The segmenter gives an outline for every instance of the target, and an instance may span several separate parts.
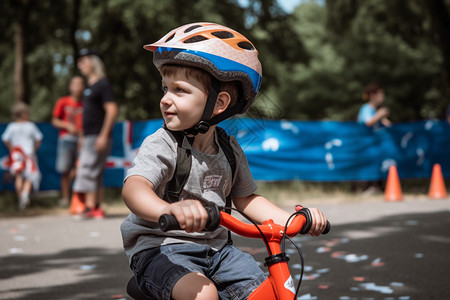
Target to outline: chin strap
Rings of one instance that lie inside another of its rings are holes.
[[[196,136],[199,132],[203,134],[206,133],[213,124],[210,122],[211,118],[217,99],[218,95],[220,91],[220,83],[216,78],[212,77],[211,85],[209,89],[206,103],[200,122],[195,126],[184,131],[186,135],[192,135]]]
[[[187,135],[191,135],[195,136],[199,133],[203,134],[207,132],[212,125],[215,125],[228,118],[236,114],[241,113],[245,105],[244,101],[240,101],[222,113],[211,118],[217,99],[218,95],[220,91],[220,87],[221,83],[213,77],[211,82],[205,107],[202,117],[198,124],[193,127],[186,130],[183,132]]]

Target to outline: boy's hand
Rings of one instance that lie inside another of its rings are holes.
[[[319,209],[315,208],[309,208],[311,214],[312,220],[312,225],[310,230],[308,233],[312,236],[318,236],[325,230],[327,223],[327,219],[325,215]]]
[[[170,204],[164,208],[161,214],[169,214],[175,216],[179,224],[182,229],[189,233],[194,232],[199,232],[203,230],[206,224],[208,218],[208,214],[203,206],[200,201],[196,200],[183,200],[178,202]]]

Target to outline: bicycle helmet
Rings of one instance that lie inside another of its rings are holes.
[[[204,133],[213,125],[236,114],[245,113],[253,102],[261,86],[262,74],[262,67],[258,57],[258,52],[254,46],[246,37],[234,30],[219,24],[201,22],[183,25],[171,31],[155,43],[145,45],[143,48],[154,53],[153,60],[154,65],[159,69],[164,65],[171,64],[200,68],[213,76],[212,87],[208,93],[208,98],[202,119],[198,125],[191,129],[189,133],[194,135],[199,132]],[[212,111],[214,107],[220,85],[219,81],[225,82],[232,81],[240,81],[242,88],[238,102],[218,116],[211,118]]]

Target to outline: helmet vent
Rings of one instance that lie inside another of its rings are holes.
[[[173,39],[175,35],[175,33],[173,34],[169,37],[167,38],[165,42],[167,42]]]
[[[238,45],[240,48],[248,50],[255,50],[254,46],[251,43],[247,42],[243,41],[245,42],[239,42]]]
[[[227,39],[235,37],[235,35],[230,32],[226,31],[215,31],[217,32],[212,32],[211,34],[221,39]]]
[[[194,36],[184,41],[184,43],[194,43],[202,41],[207,40],[207,38],[199,35],[195,35],[197,36]]]
[[[202,27],[202,25],[195,25],[191,26],[184,31],[184,33],[187,33],[197,28]]]

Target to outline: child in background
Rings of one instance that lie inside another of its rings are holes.
[[[29,196],[32,189],[37,190],[39,187],[41,176],[37,162],[36,152],[41,144],[43,136],[41,132],[35,124],[30,121],[29,109],[27,105],[21,102],[14,105],[12,112],[13,114],[14,122],[9,123],[2,135],[2,140],[10,152],[8,164],[10,173],[15,177],[15,188],[19,203],[19,209],[24,210],[30,201]]]
[[[391,121],[387,117],[389,114],[389,110],[385,107],[381,107],[384,101],[385,97],[384,91],[381,86],[371,83],[365,87],[363,95],[363,100],[368,101],[368,103],[362,105],[359,111],[357,121],[360,123],[364,124],[368,127],[372,127],[376,128],[382,125],[388,127],[392,125]]]
[[[61,191],[62,197],[60,204],[65,205],[69,205],[70,190],[71,184],[75,174],[75,167],[78,156],[78,149],[79,139],[83,131],[82,118],[83,109],[82,102],[83,92],[85,87],[84,80],[81,76],[73,76],[70,81],[69,88],[70,94],[58,99],[53,110],[52,125],[59,129],[57,150],[56,169],[61,175]]]
[[[252,176],[245,156],[235,137],[230,136],[230,145],[235,156],[236,168],[233,176],[228,160],[218,142],[217,123],[236,114],[245,112],[254,100],[259,90],[262,77],[262,70],[257,51],[248,39],[232,29],[212,23],[196,23],[182,26],[170,32],[159,41],[143,48],[153,52],[153,62],[161,73],[163,94],[160,105],[165,127],[145,139],[125,179],[122,195],[131,212],[121,226],[124,247],[140,290],[152,299],[244,299],[265,280],[265,274],[250,255],[242,252],[229,243],[227,229],[220,227],[211,232],[203,232],[208,217],[202,203],[213,202],[220,206],[225,206],[227,196],[231,195],[234,206],[258,223],[270,218],[283,225],[291,214],[281,209],[262,196],[255,194],[257,188]],[[177,150],[179,146],[186,147],[192,156],[191,171],[180,197],[173,202],[165,190],[177,167]],[[175,216],[183,230],[164,232],[158,228],[157,221],[162,214],[170,214]],[[313,220],[311,235],[317,236],[325,229],[327,220],[323,213],[316,209],[311,209]],[[180,146],[172,132],[183,134]]]

